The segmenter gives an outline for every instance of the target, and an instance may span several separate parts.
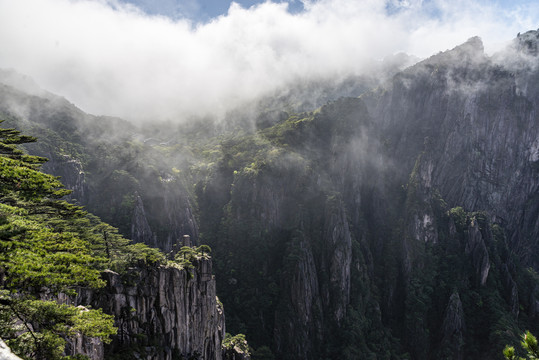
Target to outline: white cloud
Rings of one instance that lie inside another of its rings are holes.
[[[521,32],[538,27],[539,22],[539,8],[533,4],[504,12],[495,5],[459,0],[413,0],[384,2],[376,0],[330,0],[304,1],[306,11],[293,15],[287,12],[286,4],[266,3],[247,9],[233,3],[228,13],[205,24],[195,24],[187,20],[172,20],[164,17],[148,16],[131,6],[123,5],[116,0],[0,0],[0,67],[13,68],[32,77],[46,89],[64,96],[85,110],[97,114],[116,115],[133,119],[156,118],[182,118],[191,114],[221,113],[230,107],[295,80],[315,76],[329,76],[366,71],[371,60],[402,51],[423,57],[453,47],[475,35],[483,37],[487,51],[492,51]]]

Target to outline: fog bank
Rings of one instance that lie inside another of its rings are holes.
[[[149,16],[138,9],[115,0],[0,0],[0,68],[12,68],[33,78],[44,88],[65,97],[87,112],[117,116],[137,120],[168,119],[180,121],[194,115],[220,115],[233,107],[293,82],[361,74],[372,70],[372,64],[388,55],[403,52],[423,57],[451,48],[475,35],[482,37],[487,52],[493,52],[521,32],[539,27],[539,5],[517,6],[510,13],[489,2],[450,1],[440,0],[428,1],[324,0],[304,2],[305,11],[294,14],[288,13],[286,4],[268,2],[246,9],[233,3],[227,14],[199,24],[187,19],[172,19],[161,16]]]

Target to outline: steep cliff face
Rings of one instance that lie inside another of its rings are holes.
[[[278,353],[288,354],[291,359],[293,353],[305,359],[315,357],[317,347],[312,345],[323,341],[324,320],[320,295],[320,290],[314,256],[309,241],[302,236],[296,243],[290,245],[297,247],[286,249],[291,252],[295,250],[298,258],[293,267],[291,277],[287,280],[283,279],[282,289],[286,294],[286,298],[281,300],[282,304],[276,313],[275,336],[276,349]]]
[[[77,333],[66,339],[65,354],[69,356],[79,354],[87,357],[91,360],[101,360],[105,359],[105,355],[104,344],[100,339],[96,338],[92,338],[84,336],[79,333]],[[82,311],[86,311],[87,307],[79,306]]]
[[[426,140],[436,145],[429,152],[432,159],[432,187],[439,190],[443,199],[453,206],[461,206],[470,211],[487,210],[496,221],[507,224],[518,253],[536,267],[537,247],[527,239],[534,236],[527,235],[536,228],[535,221],[526,216],[538,191],[537,168],[534,164],[538,128],[536,87],[529,82],[537,76],[538,57],[524,56],[514,49],[492,59],[484,55],[481,40],[473,38],[463,45],[418,64],[397,75],[386,92],[380,96],[365,96],[370,112],[383,128],[382,132],[388,137],[389,152],[401,165],[398,170],[404,177],[413,167],[411,160],[423,150],[423,144]],[[523,63],[514,64],[515,58],[522,58]],[[518,48],[527,40],[517,40]]]
[[[331,319],[339,325],[343,322],[350,299],[350,294],[352,251],[352,240],[346,213],[342,204],[337,202],[336,204],[328,204],[324,217],[325,220],[323,240],[324,248],[322,267],[319,271],[329,275],[329,281],[324,283],[322,289],[322,300],[328,310]]]
[[[441,346],[446,347],[449,351],[448,355],[455,360],[459,360],[463,359],[463,347],[465,339],[465,335],[466,327],[464,318],[465,316],[461,300],[458,293],[456,292],[450,296],[442,326],[442,336]]]
[[[274,337],[277,350],[285,358],[293,359],[299,357],[306,359],[317,358],[319,353],[324,351],[323,346],[329,341],[329,334],[342,326],[350,303],[352,248],[351,235],[342,202],[330,201],[326,206],[324,215],[325,221],[320,230],[322,238],[308,237],[313,231],[299,231],[292,238],[286,249],[287,256],[284,263],[285,273],[281,278],[281,288],[284,293],[276,313],[275,332]]]
[[[133,216],[131,222],[131,239],[135,242],[145,243],[149,244],[151,243],[155,243],[155,239],[148,221],[145,208],[141,198],[136,192],[135,197],[135,203],[133,212]]]
[[[465,247],[465,254],[471,257],[473,266],[475,270],[475,277],[481,286],[486,284],[486,283],[490,268],[489,254],[484,242],[483,237],[479,229],[479,225],[474,221],[472,220],[468,228],[468,238]]]
[[[518,40],[514,49],[491,59],[485,55],[480,40],[475,38],[452,50],[435,56],[396,75],[385,90],[362,96],[377,127],[384,140],[384,152],[396,165],[387,186],[406,184],[407,191],[404,212],[405,235],[402,244],[404,281],[400,291],[404,298],[405,329],[404,342],[415,358],[428,358],[428,352],[447,351],[455,358],[461,358],[473,350],[463,334],[475,332],[477,318],[471,314],[470,293],[481,299],[503,297],[505,310],[497,316],[508,319],[519,315],[514,302],[519,302],[519,293],[530,294],[530,289],[522,285],[516,291],[515,265],[503,247],[509,247],[522,266],[532,265],[537,268],[537,239],[533,233],[537,219],[528,217],[537,204],[537,170],[532,160],[537,131],[537,98],[533,95],[537,89],[527,79],[536,78],[538,60],[530,50],[522,54],[522,49],[533,49],[533,45],[522,46],[522,42],[536,37],[534,31]],[[446,291],[448,303],[432,293],[432,285],[439,293],[445,285],[426,274],[444,277],[444,268],[454,255],[463,257],[464,263],[453,262],[454,269],[462,269],[461,280],[452,283],[468,292],[461,294],[462,311],[455,297]],[[426,304],[427,308],[446,308],[458,330],[461,347],[449,349],[444,345],[449,318],[425,320],[426,313],[421,308]],[[461,206],[466,210],[482,212],[468,215],[464,223],[452,209],[449,223],[444,214],[445,203],[450,207]],[[436,328],[441,342],[431,340],[432,350],[422,352],[420,342],[426,340],[429,335],[420,329]],[[399,312],[398,301],[387,308],[392,312]],[[491,282],[503,280],[505,285],[499,289]],[[459,325],[471,318],[467,329]],[[420,318],[425,322],[419,326],[413,317]],[[502,324],[490,323],[493,329]]]
[[[194,245],[199,243],[199,232],[198,223],[195,216],[196,209],[185,186],[181,182],[181,177],[175,176],[168,174],[163,174],[160,179],[158,184],[154,186],[142,189],[141,193],[144,201],[142,205],[146,212],[149,225],[153,233],[153,237],[149,242],[143,241],[148,245],[159,248],[167,252],[171,251],[177,239],[185,235],[189,235]]]
[[[106,357],[123,353],[139,359],[171,360],[181,356],[205,359],[222,359],[223,353],[221,344],[225,334],[225,325],[223,309],[216,296],[215,280],[212,274],[212,261],[202,259],[194,263],[194,268],[187,270],[181,270],[173,266],[143,266],[129,269],[126,274],[120,275],[111,271],[105,271],[102,275],[108,286],[98,291],[80,290],[74,302],[91,305],[115,316],[115,324],[118,328],[118,333],[110,345],[105,345],[104,353]],[[103,352],[98,351],[99,345],[92,343],[92,339],[74,339],[72,346],[97,359],[102,359]]]
[[[360,192],[366,175],[361,171],[371,165],[354,150],[369,146],[358,141],[369,122],[363,102],[357,99],[341,99],[325,106],[315,113],[302,114],[228,146],[221,164],[198,195],[202,228],[216,229],[214,233],[205,233],[204,238],[217,253],[226,254],[217,273],[221,284],[230,284],[219,289],[224,301],[231,314],[231,328],[238,329],[256,323],[257,327],[250,334],[251,345],[257,347],[271,345],[281,359],[315,359],[324,354],[335,356],[329,345],[337,342],[346,321],[350,305],[354,271],[364,271],[365,257],[353,257],[354,237],[365,233],[358,226],[352,232],[349,214],[353,214],[356,224],[360,222],[362,202]],[[208,213],[216,206],[213,190],[228,179],[232,180],[229,189],[222,190],[229,193],[218,206],[225,210],[219,216],[207,217]],[[250,153],[254,150],[254,163],[247,154],[246,160],[227,157],[228,152]],[[353,196],[342,198],[345,190],[355,191]],[[253,306],[252,296],[260,297],[259,306]],[[252,312],[259,314],[255,319],[250,320]],[[227,172],[234,175],[226,178]]]
[[[44,154],[49,160],[43,167],[43,171],[48,173],[55,174],[55,176],[59,176],[63,184],[68,184],[66,187],[73,192],[65,198],[66,200],[83,204],[87,203],[89,194],[88,185],[85,178],[86,175],[83,168],[82,164],[79,160],[75,159],[68,155],[59,156],[56,154]]]

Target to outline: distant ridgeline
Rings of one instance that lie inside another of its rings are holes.
[[[208,246],[191,247],[186,246],[171,254],[168,259],[158,250],[143,244],[132,244],[118,233],[117,229],[102,222],[96,217],[61,199],[69,193],[55,177],[38,170],[47,159],[25,154],[17,145],[37,141],[34,137],[23,135],[14,129],[0,128],[0,338],[5,341],[14,353],[25,359],[53,360],[58,359],[169,359],[173,358],[206,359],[221,359],[226,355],[248,360],[248,352],[241,353],[223,345],[225,333],[223,308],[215,296],[215,283]]]
[[[205,119],[176,123],[149,123],[136,126],[120,119],[87,115],[65,100],[49,94],[30,94],[14,86],[0,85],[0,115],[41,141],[24,146],[30,153],[51,158],[43,169],[60,177],[73,192],[66,197],[117,227],[118,231],[74,206],[56,199],[67,194],[55,179],[36,170],[42,159],[7,151],[2,169],[2,266],[3,272],[2,337],[21,354],[37,354],[51,348],[60,354],[73,337],[113,339],[104,349],[118,355],[127,347],[143,358],[157,354],[165,359],[197,354],[206,359],[252,354],[253,359],[421,359],[502,359],[505,344],[518,344],[525,329],[539,334],[539,61],[537,53],[538,31],[522,33],[508,49],[489,57],[484,53],[481,39],[475,38],[378,81],[354,77],[339,84],[305,83],[292,88],[285,97],[267,99],[232,112],[220,123]],[[211,266],[215,266],[218,294],[226,310],[227,328],[242,335],[225,339],[221,304],[216,301]],[[54,296],[96,309],[88,312],[48,302]],[[207,247],[173,247],[186,234],[194,244],[209,244],[214,264],[210,263]],[[30,139],[6,133],[6,150]],[[303,111],[321,93],[326,105]],[[40,314],[63,315],[61,322],[43,321]],[[221,344],[237,354],[219,352]],[[206,339],[204,344],[190,340],[189,336]],[[173,258],[141,244],[158,247]],[[114,314],[116,330],[112,328],[112,319],[103,313]]]

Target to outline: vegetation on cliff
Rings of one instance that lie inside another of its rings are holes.
[[[96,337],[107,343],[116,332],[113,316],[105,314],[99,309],[91,309],[58,303],[58,294],[75,295],[78,287],[97,288],[105,286],[99,272],[109,267],[120,271],[132,263],[159,261],[164,258],[161,253],[142,244],[132,245],[118,234],[117,230],[82,209],[61,199],[71,191],[66,190],[56,177],[41,172],[40,167],[47,159],[26,154],[17,146],[37,140],[33,137],[22,135],[16,129],[0,128],[0,337],[19,355],[25,358],[54,360],[63,357],[66,338],[80,334],[89,337]]]

